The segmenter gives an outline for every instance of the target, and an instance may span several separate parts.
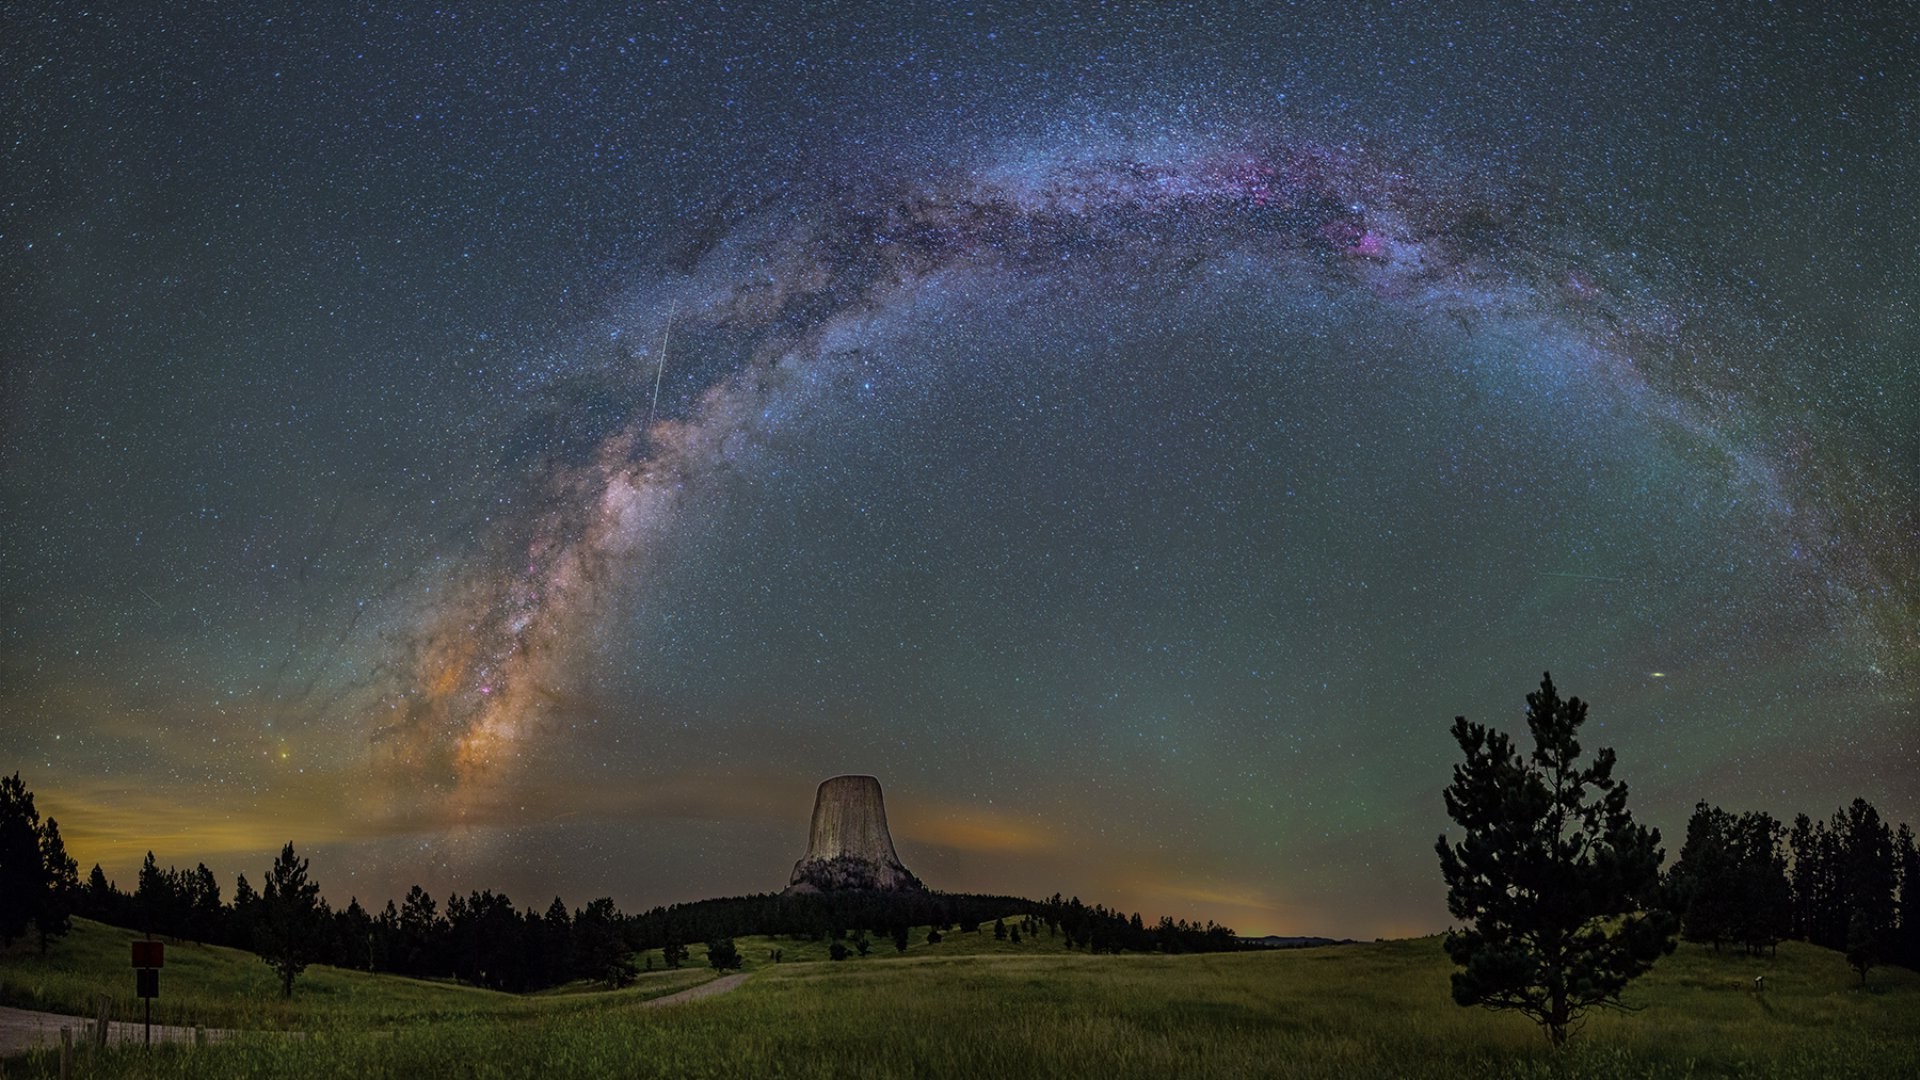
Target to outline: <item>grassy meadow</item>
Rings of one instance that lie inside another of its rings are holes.
[[[337,1028],[353,1030],[430,1021],[544,1016],[629,1002],[678,991],[708,980],[715,972],[690,963],[676,971],[667,971],[656,953],[652,959],[656,971],[642,974],[633,986],[616,992],[586,982],[536,995],[516,996],[442,980],[425,980],[313,965],[298,978],[292,999],[282,998],[276,974],[252,952],[169,940],[152,1020],[159,1023],[245,1029],[310,1030]],[[41,956],[33,940],[17,942],[0,954],[0,1005],[92,1016],[100,994],[113,999],[113,1018],[140,1020],[142,1004],[135,994],[129,944],[141,934],[77,918],[72,933]]]
[[[816,943],[754,938],[737,942],[752,977],[735,992],[663,1010],[640,1007],[654,988],[514,997],[431,982],[313,969],[279,1019],[314,1032],[302,1040],[265,1035],[212,1046],[116,1050],[85,1061],[83,1076],[140,1077],[275,1075],[366,1080],[418,1076],[878,1077],[1175,1076],[1608,1077],[1810,1077],[1920,1075],[1920,975],[1894,968],[1877,968],[1863,989],[1838,953],[1788,942],[1775,958],[1753,958],[1686,945],[1628,991],[1636,1012],[1596,1014],[1569,1049],[1556,1054],[1522,1017],[1456,1008],[1447,997],[1449,964],[1434,938],[1272,953],[1097,957],[1067,952],[1047,936],[1019,945],[962,933],[930,947],[920,930],[905,955],[878,939],[868,958],[829,963]],[[212,1005],[240,988],[188,990],[194,968],[175,969],[171,947],[164,992]],[[41,1053],[6,1063],[8,1077],[51,1075],[53,1056]],[[16,951],[0,967],[10,1002],[28,967]],[[242,959],[270,978],[265,965],[243,953],[209,959],[213,971]],[[87,926],[71,945],[93,950],[106,928]],[[655,976],[678,988],[707,974],[692,970]],[[122,937],[112,978],[130,984]],[[1768,976],[1764,994],[1750,990],[1755,974]],[[784,949],[785,963],[768,962],[773,948]]]

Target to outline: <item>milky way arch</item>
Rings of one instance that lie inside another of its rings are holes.
[[[643,408],[582,461],[554,468],[542,482],[541,509],[504,526],[495,556],[459,570],[405,636],[374,724],[376,758],[397,776],[471,799],[514,773],[565,698],[575,646],[608,616],[631,576],[714,470],[739,457],[829,386],[824,376],[874,322],[954,282],[1026,282],[1110,272],[1165,282],[1228,258],[1322,288],[1363,294],[1412,321],[1501,326],[1556,343],[1547,362],[1574,365],[1588,390],[1718,454],[1745,498],[1759,501],[1793,546],[1816,555],[1815,573],[1853,604],[1888,590],[1860,545],[1836,539],[1836,522],[1797,501],[1779,459],[1727,434],[1725,390],[1674,357],[1688,353],[1680,317],[1604,253],[1583,260],[1582,249],[1536,221],[1532,202],[1477,183],[1421,176],[1375,152],[1276,140],[1150,150],[1116,144],[1095,152],[1029,154],[933,177],[847,184],[839,195],[762,213],[683,251],[685,274],[664,275],[614,324],[632,340],[696,342],[720,334],[745,343],[745,361],[713,380],[692,406],[650,423]],[[637,359],[652,373],[659,345],[649,344]],[[634,400],[645,402],[648,380],[633,380]]]

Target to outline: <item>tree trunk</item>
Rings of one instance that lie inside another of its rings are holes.
[[[1556,991],[1553,996],[1550,1011],[1547,1017],[1547,1027],[1550,1041],[1555,1048],[1563,1047],[1566,1042],[1568,1035],[1567,1029],[1570,1022],[1570,1008],[1563,992]]]

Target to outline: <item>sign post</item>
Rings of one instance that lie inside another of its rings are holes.
[[[136,994],[143,1000],[144,1012],[144,1038],[147,1045],[151,1045],[151,1001],[159,995],[159,969],[164,966],[163,942],[152,940],[150,936],[148,940],[132,942],[132,965],[136,971]]]

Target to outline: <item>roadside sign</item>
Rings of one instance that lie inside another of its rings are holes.
[[[151,1044],[151,1000],[158,997],[159,970],[164,964],[163,942],[154,940],[132,941],[132,964],[136,971],[136,986],[137,996],[145,1001],[144,1027],[146,1043]]]

